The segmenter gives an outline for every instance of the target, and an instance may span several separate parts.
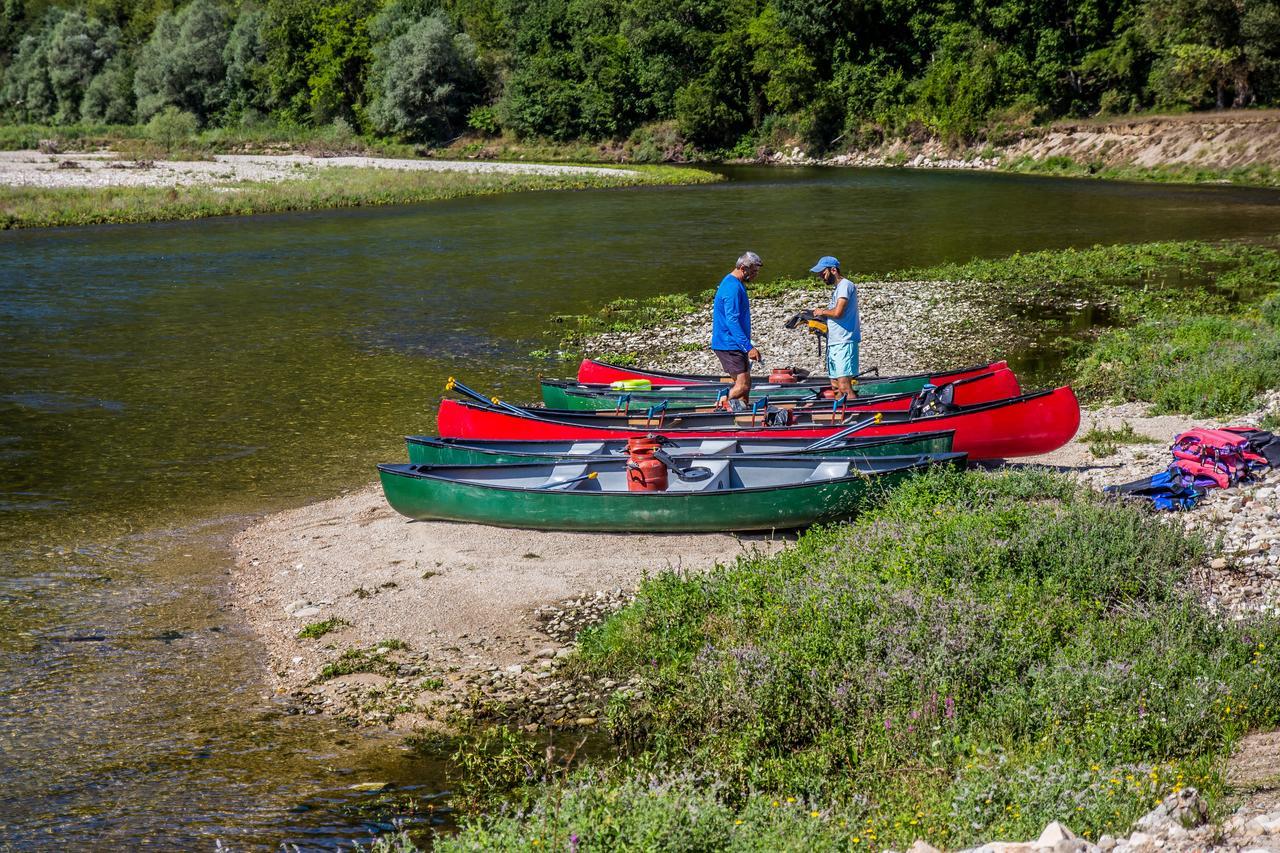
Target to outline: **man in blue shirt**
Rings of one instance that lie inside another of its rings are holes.
[[[810,271],[819,275],[826,285],[833,288],[828,307],[813,310],[814,318],[826,319],[828,327],[828,372],[837,395],[853,397],[853,377],[857,375],[859,367],[860,328],[856,289],[852,283],[841,275],[839,260],[832,256],[823,256]]]
[[[735,269],[724,277],[718,287],[713,304],[711,347],[719,359],[726,373],[734,379],[729,394],[729,406],[734,409],[743,407],[747,404],[751,386],[750,361],[760,361],[761,355],[751,342],[750,310],[745,284],[755,279],[763,263],[755,252],[745,252],[737,261]]]

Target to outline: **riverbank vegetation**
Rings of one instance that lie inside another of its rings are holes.
[[[528,749],[515,741],[479,769],[487,790],[526,806],[468,818],[459,838],[437,840],[438,849],[616,848],[679,849],[903,849],[918,837],[950,850],[993,838],[1034,838],[1048,821],[1060,819],[1088,838],[1122,831],[1168,793],[1193,784],[1216,805],[1224,789],[1222,766],[1237,738],[1254,727],[1280,724],[1280,628],[1274,620],[1231,622],[1207,613],[1190,592],[1191,573],[1207,556],[1201,541],[1135,507],[1111,501],[1058,475],[1028,469],[997,474],[938,472],[910,481],[849,524],[811,530],[782,555],[741,559],[704,575],[663,574],[642,583],[635,602],[580,638],[578,666],[587,676],[640,682],[609,702],[606,728],[622,758],[543,775]]]
[[[496,3],[491,0],[353,0],[323,5],[292,0],[246,3],[230,0],[49,4],[39,0],[10,0],[0,7],[0,113],[8,122],[73,128],[79,123],[139,125],[172,108],[204,128],[322,128],[339,123],[357,134],[403,142],[436,143],[461,135],[598,142],[631,147],[635,159],[681,157],[690,149],[712,156],[741,156],[796,140],[815,151],[874,143],[888,137],[932,136],[952,141],[994,138],[1055,117],[1122,113],[1152,107],[1177,110],[1280,104],[1280,2],[1212,3],[1201,0],[1125,0],[1110,4],[1069,3],[1063,7],[1007,0],[989,4],[816,4],[782,0],[690,4],[545,0]]]
[[[350,167],[313,167],[288,180],[220,182],[216,185],[154,186],[111,186],[80,188],[0,187],[0,229],[190,219],[215,216],[413,203],[461,197],[521,191],[558,190],[709,182],[719,178],[710,173],[688,168],[646,165],[608,173],[568,173],[548,174],[447,171],[427,171]]]

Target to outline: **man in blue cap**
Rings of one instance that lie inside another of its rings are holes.
[[[755,279],[763,263],[755,252],[745,252],[738,259],[734,270],[725,276],[718,287],[713,304],[711,349],[715,352],[725,371],[734,380],[728,399],[728,406],[734,410],[746,407],[751,386],[750,361],[760,361],[760,354],[751,341],[750,309],[745,284]]]
[[[842,276],[838,259],[832,256],[823,256],[810,271],[818,275],[833,290],[827,307],[815,309],[812,314],[818,319],[826,319],[828,327],[828,370],[833,388],[838,395],[853,397],[853,377],[857,375],[859,366],[860,325],[859,321],[856,289],[850,281]]]

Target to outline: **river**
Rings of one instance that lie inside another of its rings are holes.
[[[553,315],[583,312],[611,298],[709,289],[748,247],[765,258],[764,276],[802,274],[818,255],[836,253],[850,271],[867,272],[1046,248],[1167,239],[1262,237],[1280,233],[1280,193],[1242,189],[1121,184],[974,173],[743,168],[716,186],[519,194],[402,207],[140,225],[0,233],[0,512],[0,837],[15,848],[125,846],[271,848],[283,843],[327,848],[370,836],[365,782],[393,782],[425,796],[443,788],[444,766],[375,736],[353,733],[321,718],[290,715],[265,684],[262,649],[228,603],[229,535],[250,518],[370,482],[374,462],[402,457],[401,435],[431,429],[431,412],[448,374],[516,400],[536,394],[535,372],[565,365],[529,361]]]

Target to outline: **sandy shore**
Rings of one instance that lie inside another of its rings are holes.
[[[122,159],[110,152],[55,154],[27,151],[0,151],[0,185],[51,188],[219,185],[246,181],[275,182],[304,179],[320,169],[338,167],[372,168],[412,171],[563,175],[630,174],[630,170],[607,169],[602,167],[468,161],[402,159],[354,156],[318,157],[300,154],[278,155],[216,155],[208,160],[186,161],[134,161]]]
[[[570,642],[577,626],[617,607],[644,576],[666,570],[701,571],[746,553],[778,551],[786,542],[764,535],[646,535],[537,532],[441,522],[409,522],[389,508],[377,485],[355,493],[267,517],[235,537],[238,570],[233,580],[234,600],[266,642],[274,686],[306,703],[360,722],[393,722],[398,729],[446,719],[478,692],[499,703],[527,695],[546,681],[556,654]],[[319,681],[316,675],[350,649],[372,650],[370,671]],[[598,711],[589,696],[540,718],[577,720]],[[303,626],[334,618],[347,623],[318,639],[298,638]]]

